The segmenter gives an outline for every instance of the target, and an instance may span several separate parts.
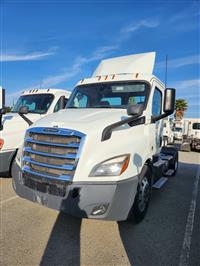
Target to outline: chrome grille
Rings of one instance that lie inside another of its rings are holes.
[[[58,180],[71,181],[73,177],[77,165],[78,159],[78,155],[80,152],[80,148],[83,142],[83,139],[85,135],[77,131],[65,129],[51,128],[32,128],[27,130],[24,144],[23,159],[23,172],[31,174],[37,176],[45,177]]]

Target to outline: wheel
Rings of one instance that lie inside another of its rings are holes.
[[[141,173],[140,180],[140,181],[138,185],[137,192],[134,202],[129,214],[128,219],[129,221],[137,223],[141,222],[145,216],[147,211],[151,195],[151,186],[152,188],[151,181],[151,176],[152,176],[150,168],[148,165],[145,165]]]

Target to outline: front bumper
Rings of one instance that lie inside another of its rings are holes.
[[[13,159],[13,157],[15,154],[16,150],[12,151],[6,152],[1,151],[0,154],[0,174],[7,173],[9,172],[11,163]]]
[[[24,182],[22,177],[22,173],[20,169],[15,162],[12,169],[13,183],[13,187],[16,192],[19,196],[27,199],[34,202],[37,202],[47,207],[62,211],[74,216],[85,218],[122,221],[127,219],[130,210],[133,204],[135,196],[137,191],[138,177],[133,177],[124,181],[116,182],[84,182],[80,183],[76,182],[66,185],[66,192],[65,196],[58,196],[32,189],[24,185]],[[106,210],[103,214],[95,215],[92,214],[93,210],[100,206],[105,206]]]

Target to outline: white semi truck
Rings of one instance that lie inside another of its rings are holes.
[[[70,91],[55,89],[33,89],[26,91],[24,91],[18,99],[12,110],[13,112],[5,114],[4,106],[5,104],[5,90],[0,87],[0,104],[1,102],[0,110],[1,114],[0,115],[0,175],[6,175],[10,173],[12,164],[16,155],[18,147],[23,141],[24,135],[26,130],[31,123],[36,121],[46,116],[59,110],[61,105],[63,101],[66,102],[70,95]],[[25,106],[30,110],[26,117],[17,113],[19,112],[21,106]]]
[[[189,119],[184,119],[183,124],[184,124],[183,129],[184,131],[183,136],[183,140],[181,146],[181,150],[184,151],[191,151],[189,150],[196,151],[200,151],[200,119],[198,118],[187,118]]]
[[[174,143],[174,135],[172,129],[171,120],[170,122],[169,117],[166,118],[168,119],[164,119],[163,124],[163,145],[166,146],[166,145]]]
[[[162,175],[174,175],[178,166],[178,155],[175,149],[166,147],[161,149],[162,137],[161,133],[162,119],[173,113],[175,100],[175,89],[165,89],[164,84],[152,74],[155,57],[155,53],[145,53],[108,59],[101,62],[91,78],[82,79],[75,88],[67,104],[67,108],[40,120],[33,124],[26,132],[23,146],[18,152],[12,172],[14,189],[19,196],[41,204],[76,216],[97,219],[115,220],[119,221],[129,219],[138,222],[142,220],[147,210],[153,185]]]

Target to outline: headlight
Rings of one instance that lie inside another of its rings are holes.
[[[1,150],[4,144],[4,140],[0,138],[0,150]]]
[[[130,155],[128,154],[124,155],[112,158],[101,163],[95,166],[92,170],[89,176],[118,176],[122,174],[127,168],[129,163]]]

